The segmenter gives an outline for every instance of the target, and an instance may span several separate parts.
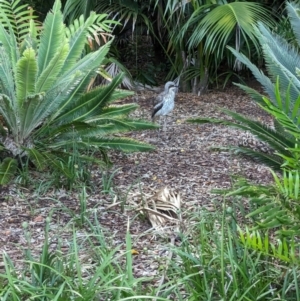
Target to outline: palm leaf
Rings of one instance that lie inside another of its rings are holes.
[[[240,30],[242,35],[245,39],[245,41],[250,40],[252,41],[257,49],[259,48],[255,33],[252,25],[256,23],[260,20],[269,20],[269,12],[258,3],[235,2],[217,6],[208,13],[206,14],[204,18],[200,19],[198,24],[192,34],[189,40],[189,48],[197,47],[205,38],[205,51],[211,53],[216,52],[218,56],[222,56],[222,52],[228,42],[230,37],[235,31],[237,26]],[[198,14],[201,15],[201,11],[204,9],[201,5],[195,12],[196,19]]]
[[[72,20],[77,19],[78,19],[82,14],[86,20],[89,14],[93,9],[97,1],[93,0],[88,0],[84,1],[78,0],[67,0],[65,5],[64,7],[63,14],[65,18],[68,18]]]
[[[111,105],[108,107],[104,107],[101,112],[101,117],[104,118],[111,118],[120,116],[125,115],[127,116],[130,112],[135,110],[139,107],[137,104],[133,104],[133,103],[131,104],[115,105]]]
[[[262,86],[264,90],[272,100],[275,100],[275,92],[274,94],[275,87],[271,80],[260,70],[253,64],[251,62],[246,56],[240,53],[234,49],[230,47],[227,48],[230,49],[230,50],[236,57],[240,62],[244,64],[250,69],[254,76],[257,80]],[[255,100],[258,98],[259,100],[259,96],[260,95],[256,95],[253,90],[248,90],[251,89],[242,85],[238,85],[246,91],[251,91],[254,95],[258,96],[257,98],[254,98]]]
[[[46,69],[50,62],[56,54],[58,49],[64,44],[65,35],[65,31],[63,23],[63,17],[61,11],[61,3],[59,0],[55,0],[52,11],[48,13],[45,20],[43,24],[43,30],[41,34],[40,40],[40,44],[38,54],[38,65],[39,75]]]
[[[12,178],[15,174],[17,169],[18,164],[16,159],[10,158],[5,158],[0,165],[0,185],[3,185],[9,183]]]
[[[300,92],[300,82],[296,72],[296,67],[298,67],[300,63],[300,57],[298,54],[298,50],[291,46],[290,44],[280,37],[272,33],[261,24],[259,24],[259,30],[258,35],[262,45],[268,73],[272,80],[276,82],[278,76],[280,80],[281,89],[284,90],[290,85],[290,95],[293,101],[297,98]]]
[[[9,128],[9,131],[15,133],[13,134],[17,134],[18,130],[17,123],[16,115],[16,111],[14,105],[13,100],[8,97],[7,95],[1,94],[0,95],[0,113],[3,117],[4,118],[6,123]]]
[[[271,128],[257,121],[252,120],[235,113],[225,109],[221,111],[223,111],[227,114],[233,117],[237,122],[233,122],[225,120],[205,118],[199,118],[186,120],[189,122],[194,123],[211,123],[227,125],[234,127],[251,132],[254,135],[262,141],[268,143],[270,147],[277,151],[281,153],[291,153],[286,151],[286,147],[294,147],[294,141],[289,140],[283,135],[282,135]]]
[[[293,31],[294,34],[296,38],[298,45],[300,45],[300,25],[299,10],[299,6],[289,2],[286,2],[287,11],[289,16],[289,20],[291,24]]]
[[[36,93],[48,91],[57,80],[57,77],[65,63],[67,57],[69,53],[69,46],[66,42],[66,44],[61,44],[60,50],[56,52],[56,53],[50,61],[48,65],[46,66],[45,67],[42,73],[40,73],[38,79],[36,83]]]
[[[33,94],[35,93],[35,86],[37,71],[37,66],[35,58],[35,51],[31,48],[27,48],[24,52],[21,58],[18,62],[16,66],[16,79],[15,77],[17,99],[19,108],[20,108],[24,105],[24,101]]]
[[[12,28],[9,22],[10,21],[7,21],[7,25],[8,29],[7,32],[5,28],[0,21],[0,40],[7,54],[10,55],[12,69],[14,70],[14,69],[19,58],[19,49],[17,43],[16,37]],[[4,12],[0,10],[0,17],[6,20],[8,20],[7,17]]]
[[[13,67],[10,60],[9,53],[6,52],[7,49],[5,48],[3,44],[0,47],[0,83],[1,93],[5,94],[12,100],[16,99],[15,98],[14,89],[14,82]],[[4,29],[2,28],[0,23],[0,35],[1,35],[1,29]],[[1,36],[0,36],[0,40],[1,40]]]
[[[295,263],[299,265],[299,260],[295,254],[297,253],[295,249],[295,244],[288,243],[287,240],[283,239],[278,240],[276,244],[271,243],[270,238],[267,234],[263,238],[258,230],[251,230],[247,228],[244,232],[239,228],[238,230],[239,232],[241,243],[246,247],[260,252],[270,257],[275,258],[282,261],[287,262],[292,264]]]
[[[256,151],[246,147],[237,147],[231,146],[227,147],[219,147],[214,149],[232,151],[234,154],[239,155],[243,155],[254,160],[256,162],[264,164],[273,169],[279,171],[281,170],[281,167],[284,161],[279,155],[275,155],[264,153],[265,152]]]
[[[25,148],[27,154],[32,163],[34,164],[37,169],[41,171],[46,169],[49,165],[48,164],[48,159],[43,154],[43,152],[41,152],[35,148]]]
[[[76,147],[79,149],[86,149],[95,147],[97,149],[107,149],[107,150],[111,149],[118,150],[126,152],[137,152],[137,151],[141,152],[153,150],[155,149],[152,145],[142,142],[130,138],[118,137],[100,137],[98,138],[93,135],[92,137],[81,137],[81,140],[76,142]],[[74,141],[70,140],[63,139],[63,140],[49,144],[48,145],[48,149],[53,150],[58,150],[63,148],[74,147]]]
[[[72,107],[69,107],[67,112],[57,117],[55,121],[57,123],[67,123],[71,120],[77,121],[81,121],[86,120],[92,117],[100,114],[102,109],[111,99],[110,97],[113,93],[115,89],[120,83],[122,79],[122,74],[115,78],[114,78],[110,85],[109,85],[104,88],[98,88],[91,91],[85,94],[80,98],[76,101],[73,102]]]
[[[83,143],[101,148],[108,149],[113,149],[122,151],[127,152],[134,152],[138,151],[141,152],[150,151],[156,149],[152,145],[142,142],[129,138],[122,138],[124,137],[116,138],[118,137],[112,138],[106,138],[100,137],[102,138],[92,138],[85,140],[83,140]]]
[[[69,47],[70,49],[67,57],[66,58],[64,66],[62,70],[63,74],[73,67],[74,65],[79,59],[83,52],[84,47],[86,43],[86,38],[89,27],[92,25],[96,17],[96,16],[93,12],[85,22],[83,16],[80,16],[79,19],[74,22],[67,28],[66,29],[66,35],[69,41]]]
[[[65,112],[67,112],[73,108],[74,104],[85,91],[92,77],[96,75],[96,70],[101,64],[103,60],[109,49],[110,44],[107,43],[96,51],[87,55],[82,59],[75,64],[68,72],[60,76],[57,80],[57,84],[53,85],[52,89],[49,91],[51,94],[52,91],[57,92],[57,86],[61,85],[60,81],[68,79],[75,79],[71,81],[72,85],[71,92],[70,89],[63,99],[59,94],[54,98],[52,103],[54,115],[53,113],[50,120],[53,120],[59,116],[61,118]],[[59,110],[56,109],[59,107]]]

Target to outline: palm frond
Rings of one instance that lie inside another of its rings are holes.
[[[9,132],[13,132],[15,135],[17,132],[17,128],[16,109],[15,109],[13,100],[8,97],[7,95],[1,94],[0,95],[0,113],[3,118],[4,118],[6,123],[9,128]]]
[[[221,50],[222,52],[225,48],[231,35],[235,32],[235,28],[238,26],[242,34],[245,38],[245,41],[250,40],[252,41],[257,49],[259,48],[257,39],[252,25],[256,23],[260,20],[269,20],[269,12],[258,3],[250,2],[234,2],[218,6],[213,9],[202,19],[200,21],[193,32],[189,40],[189,47],[191,48],[199,45],[205,38],[205,51],[210,52],[217,52],[218,56],[222,56]],[[199,10],[203,9],[202,5]],[[196,11],[194,15],[197,15]]]
[[[83,143],[88,143],[93,146],[96,146],[100,148],[109,149],[113,149],[122,151],[127,152],[134,152],[138,151],[141,152],[150,151],[155,149],[155,147],[149,144],[142,142],[130,138],[116,137],[110,138],[106,138],[100,137],[102,138],[91,138],[83,141]]]
[[[16,159],[10,158],[6,158],[1,162],[0,167],[0,185],[3,185],[9,183],[11,179],[12,179],[16,172],[18,164]]]
[[[36,77],[38,71],[36,62],[35,57],[35,51],[31,48],[27,48],[24,52],[22,56],[18,62],[16,66],[16,73],[15,77],[17,102],[20,109],[24,105],[24,101],[33,94],[35,93],[35,89]]]
[[[74,66],[74,65],[79,59],[83,52],[84,46],[85,46],[88,33],[91,32],[90,34],[97,35],[100,30],[100,25],[95,25],[95,22],[103,22],[103,15],[100,16],[92,12],[89,17],[85,20],[82,15],[66,28],[66,35],[68,39],[69,43],[70,50],[65,62],[64,68],[62,69],[62,73],[66,72]],[[96,26],[96,28],[93,27]]]
[[[262,45],[268,73],[274,83],[279,76],[280,80],[280,84],[282,89],[284,89],[290,85],[290,95],[294,101],[298,96],[300,92],[300,83],[299,78],[296,73],[296,67],[298,67],[300,63],[300,57],[298,54],[298,50],[296,49],[287,42],[280,37],[272,33],[261,24],[259,24],[259,30],[258,35]]]
[[[263,95],[254,89],[244,85],[236,83],[233,84],[237,86],[240,88],[245,91],[248,95],[250,95],[253,100],[259,104],[263,105],[264,103],[263,99]]]
[[[114,105],[108,106],[109,107],[104,107],[101,112],[101,117],[104,118],[109,118],[118,117],[124,115],[128,116],[127,115],[132,111],[135,110],[139,107],[137,104],[133,104]]]
[[[240,53],[231,47],[227,47],[236,57],[240,62],[244,64],[250,69],[254,76],[257,80],[262,86],[264,90],[272,100],[275,100],[275,92],[274,94],[275,87],[271,80],[260,70],[253,64],[251,62],[246,56],[241,53]],[[244,86],[240,85],[243,88],[244,90]]]
[[[289,2],[286,2],[287,11],[288,11],[289,20],[291,24],[292,28],[296,38],[298,45],[300,45],[300,25],[299,10],[299,6]]]
[[[48,66],[45,67],[42,73],[40,73],[38,79],[36,83],[36,93],[48,91],[57,80],[57,77],[65,63],[67,57],[69,53],[69,46],[66,42],[66,44],[61,44],[60,48],[49,62]]]
[[[251,133],[260,140],[265,143],[269,145],[274,152],[273,154],[268,154],[248,148],[231,146],[226,148],[223,147],[222,149],[233,150],[236,154],[239,153],[248,156],[279,171],[283,161],[282,157],[277,154],[281,154],[289,157],[293,157],[293,155],[289,148],[293,147],[295,143],[294,137],[288,136],[284,133],[279,132],[265,125],[260,122],[247,118],[241,115],[225,109],[221,111],[223,111],[229,116],[233,117],[234,121],[223,120],[217,119],[203,118],[189,119],[186,121],[193,123],[210,123],[227,125],[233,127],[247,131]]]
[[[111,149],[118,150],[126,152],[137,152],[137,151],[141,152],[154,150],[155,147],[149,144],[135,140],[135,139],[120,137],[93,137],[81,137],[81,140],[76,142],[76,146],[80,149],[87,149],[95,147],[97,149],[104,149],[108,150]],[[65,140],[54,142],[48,145],[49,150],[58,150],[64,148],[73,147],[75,142],[71,140],[67,140],[63,139]]]
[[[220,147],[216,149],[223,150],[232,151],[234,154],[239,155],[243,155],[255,161],[256,162],[264,164],[269,167],[275,170],[280,171],[281,169],[281,165],[282,165],[284,161],[280,156],[273,154],[269,154],[259,151],[257,151],[247,147],[240,147],[231,146],[227,147]]]
[[[69,106],[67,111],[59,116],[56,117],[55,122],[56,124],[61,123],[67,123],[71,120],[78,121],[82,121],[96,115],[100,114],[102,108],[106,105],[111,101],[110,97],[113,93],[116,87],[118,86],[122,79],[122,75],[114,78],[110,85],[109,85],[104,88],[98,88],[91,91],[85,94],[80,98],[75,101],[74,99],[72,105],[73,106]]]
[[[98,50],[87,55],[79,61],[69,70],[64,74],[59,76],[55,84],[51,88],[48,92],[49,95],[54,94],[49,100],[53,99],[52,100],[51,105],[51,109],[49,112],[49,106],[45,105],[48,103],[41,103],[38,109],[39,114],[44,114],[44,118],[50,114],[51,114],[50,122],[57,118],[63,116],[64,112],[67,112],[73,108],[75,103],[85,91],[92,77],[96,75],[96,70],[103,60],[108,51],[109,47],[109,42],[107,44],[98,49]],[[68,82],[68,87],[64,87],[61,82]]]
[[[7,25],[8,29],[6,31],[6,28],[0,23],[0,40],[5,50],[6,54],[10,56],[10,60],[13,71],[19,58],[19,50],[17,42],[16,37],[10,24],[8,20]],[[3,19],[7,19],[7,17],[4,12],[0,10],[0,15]]]
[[[82,1],[80,0],[67,0],[64,7],[63,12],[64,18],[67,19],[72,22],[74,20],[79,18],[82,14],[86,20],[89,14],[93,9],[97,1],[93,0]]]
[[[7,53],[7,48],[6,48],[3,43],[0,47],[0,85],[1,93],[5,94],[10,97],[9,98],[13,100],[15,98],[14,89],[14,80],[13,67],[15,67],[16,66],[12,66],[10,58],[10,53],[11,52]],[[4,29],[2,28],[0,23],[0,41],[1,39],[1,29]]]
[[[61,11],[61,3],[59,0],[55,0],[52,11],[48,13],[44,22],[43,26],[43,30],[41,34],[38,55],[38,65],[39,75],[46,69],[50,62],[56,54],[58,49],[65,44],[65,31],[63,23],[63,17]]]
[[[258,230],[251,230],[246,227],[245,231],[238,229],[241,243],[246,247],[260,252],[264,254],[269,257],[275,258],[282,261],[287,262],[291,264],[295,263],[299,265],[299,260],[296,255],[295,243],[291,243],[284,239],[279,239],[276,244],[272,243],[271,239],[268,235],[262,236]]]

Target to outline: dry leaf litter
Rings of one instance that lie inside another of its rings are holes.
[[[229,188],[232,183],[232,176],[237,175],[245,177],[255,183],[270,183],[272,179],[268,168],[245,158],[232,155],[224,151],[213,151],[212,147],[247,144],[254,148],[261,147],[260,143],[249,134],[226,126],[209,124],[199,125],[186,123],[187,118],[195,117],[228,118],[219,108],[226,108],[243,114],[272,126],[272,120],[249,97],[236,87],[232,87],[224,91],[212,91],[202,96],[181,93],[177,95],[175,109],[168,119],[166,132],[150,131],[134,132],[127,135],[152,144],[157,147],[154,152],[126,154],[119,152],[110,152],[110,158],[115,163],[112,171],[116,171],[114,178],[114,196],[101,193],[102,172],[98,167],[91,170],[93,184],[87,192],[87,209],[92,221],[96,215],[111,248],[121,246],[120,253],[125,252],[125,236],[129,217],[130,225],[129,229],[133,239],[133,261],[135,277],[154,276],[153,285],[160,285],[163,281],[165,266],[171,255],[171,244],[180,244],[175,239],[178,232],[188,228],[190,213],[198,211],[203,208],[213,212],[218,206],[218,197],[210,192],[215,188]],[[44,195],[37,190],[12,186],[1,188],[0,203],[0,254],[7,253],[15,264],[19,266],[23,257],[23,249],[29,247],[24,236],[23,222],[28,222],[28,229],[31,234],[31,246],[38,257],[44,242],[45,218],[51,214],[50,238],[52,251],[57,247],[58,237],[64,242],[63,249],[68,250],[72,232],[71,216],[64,208],[71,210],[75,213],[79,212],[79,193],[73,193],[62,189],[58,190],[52,189]],[[157,94],[149,91],[143,91],[119,103],[137,102],[141,107],[134,112],[133,116],[150,120],[153,98]],[[81,250],[81,260],[87,269],[91,266],[92,250]],[[79,242],[84,241],[85,235],[84,229],[77,228],[76,235]],[[0,272],[3,272],[3,264],[0,260]],[[223,202],[220,197],[219,206]]]

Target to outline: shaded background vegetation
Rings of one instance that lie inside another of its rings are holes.
[[[154,85],[180,76],[181,91],[191,91],[197,94],[205,93],[208,86],[225,85],[233,80],[244,80],[249,74],[225,46],[230,45],[246,55],[256,64],[261,66],[263,62],[262,55],[253,31],[252,25],[257,22],[263,22],[277,31],[281,31],[284,35],[293,34],[286,29],[290,26],[284,17],[285,13],[284,1],[213,1],[209,0],[201,1],[188,1],[181,5],[181,1],[175,0],[153,0],[149,1],[139,0],[101,0],[94,0],[86,1],[72,0],[62,2],[65,17],[67,22],[71,22],[82,14],[87,18],[92,10],[102,14],[108,14],[108,19],[113,19],[121,23],[113,28],[115,39],[110,51],[110,57],[115,59],[113,67],[108,68],[112,76],[121,71],[127,71],[127,77],[131,82],[135,80],[144,84]],[[36,11],[41,22],[55,1],[44,1],[27,1]],[[125,84],[125,86],[132,88],[134,84]]]

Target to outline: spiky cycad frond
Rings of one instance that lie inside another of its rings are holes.
[[[56,0],[52,10],[46,17],[40,36],[36,36],[33,30],[26,37],[26,43],[21,43],[19,47],[14,32],[10,25],[6,30],[0,23],[0,40],[2,44],[0,48],[0,111],[5,123],[0,130],[0,151],[6,149],[13,157],[18,157],[21,161],[25,158],[29,158],[39,169],[50,168],[58,169],[67,177],[72,176],[72,170],[69,166],[70,156],[75,156],[76,160],[99,161],[83,153],[86,149],[99,150],[105,157],[105,151],[113,148],[125,151],[145,151],[153,149],[151,145],[131,139],[120,137],[120,133],[136,130],[151,129],[156,127],[152,123],[128,118],[128,114],[138,107],[134,103],[122,106],[112,105],[115,100],[131,95],[133,93],[117,89],[122,80],[122,74],[114,78],[109,85],[94,88],[87,93],[90,82],[97,74],[99,68],[104,62],[111,43],[106,44],[95,51],[84,55],[84,50],[90,30],[98,16],[92,13],[86,20],[80,19],[67,29],[63,23],[60,0]],[[0,167],[5,182],[7,178],[5,167]],[[75,154],[72,149],[81,152]],[[33,33],[35,38],[30,38]]]
[[[251,70],[253,74],[262,86],[274,104],[276,104],[275,85],[277,78],[279,78],[280,87],[279,88],[283,100],[287,97],[289,97],[292,105],[296,101],[300,93],[300,79],[299,74],[300,58],[298,50],[292,45],[279,36],[275,34],[263,24],[259,24],[255,31],[260,44],[263,50],[263,54],[266,64],[268,77],[252,63],[244,55],[229,47],[235,56]],[[298,12],[299,10],[299,5],[295,3],[287,3],[287,9],[289,18],[298,43],[300,46],[300,36],[299,32],[300,20]],[[247,92],[253,93],[253,91],[242,85],[238,85]],[[259,96],[255,95],[254,99],[260,102]],[[290,87],[288,91],[286,89],[289,85]]]

